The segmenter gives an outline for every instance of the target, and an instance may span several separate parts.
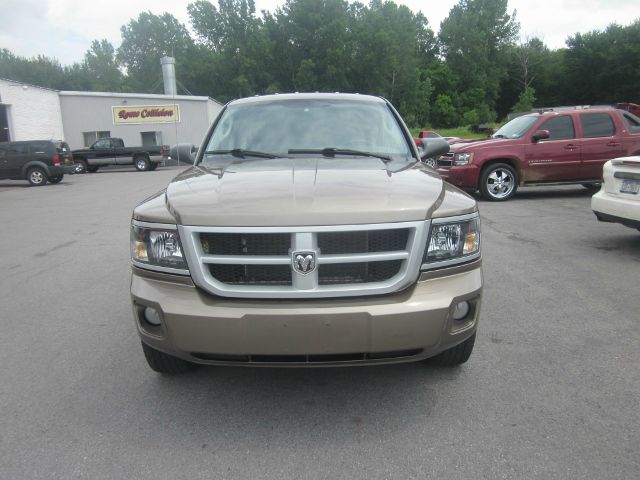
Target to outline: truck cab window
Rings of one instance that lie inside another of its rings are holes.
[[[607,113],[589,113],[589,114],[580,114],[580,121],[583,131],[583,135],[585,138],[600,137],[606,137],[614,135],[615,131],[615,127],[611,118]]]
[[[543,123],[539,128],[541,130],[548,130],[550,134],[548,140],[558,140],[575,138],[575,130],[571,116],[564,115],[552,118]]]

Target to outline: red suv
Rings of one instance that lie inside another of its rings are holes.
[[[450,183],[468,191],[479,190],[484,198],[494,201],[503,201],[512,197],[519,186],[565,184],[581,184],[589,188],[596,186],[602,181],[602,166],[608,160],[618,157],[640,154],[640,118],[624,110],[604,107],[592,108],[577,107],[569,109],[558,109],[529,114],[515,118],[499,129],[490,139],[452,145],[449,153],[438,158],[438,173]]]

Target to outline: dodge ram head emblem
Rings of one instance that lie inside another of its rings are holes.
[[[314,271],[316,264],[316,253],[312,251],[302,251],[292,253],[292,259],[293,269],[297,272],[304,274],[308,274]]]

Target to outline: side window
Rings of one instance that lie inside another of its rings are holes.
[[[30,152],[32,153],[36,153],[41,154],[45,153],[50,145],[46,143],[32,143],[30,146]]]
[[[623,118],[627,126],[632,132],[637,133],[640,129],[640,118],[630,113],[624,112],[626,113],[622,113]]]
[[[575,130],[571,116],[564,115],[551,118],[542,124],[538,129],[541,130],[548,130],[550,134],[549,138],[546,140],[553,140],[570,139],[575,138]]]
[[[83,132],[83,136],[84,142],[85,147],[89,147],[91,145],[97,140],[101,138],[106,138],[111,137],[111,131],[93,131],[91,132]]]
[[[583,136],[586,138],[601,137],[606,137],[614,135],[615,131],[615,127],[609,114],[605,113],[593,113],[589,114],[580,114],[580,120],[583,131]]]
[[[100,140],[95,143],[94,148],[99,149],[108,149],[112,147],[111,144],[112,143],[108,140]]]
[[[20,144],[18,145],[10,145],[8,151],[8,155],[20,155],[27,154],[28,152],[28,145],[26,144]]]

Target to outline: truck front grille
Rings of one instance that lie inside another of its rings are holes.
[[[338,232],[322,232],[317,235],[319,250],[324,254],[368,253],[373,252],[398,251],[405,250],[408,238],[409,229],[390,229],[388,230]]]
[[[453,163],[454,156],[454,152],[449,152],[439,157],[438,156],[437,163],[438,167],[451,167]]]
[[[292,281],[291,268],[287,265],[267,265],[217,264],[209,264],[209,268],[211,275],[219,281],[231,285],[291,285]]]
[[[263,255],[267,256],[276,255],[288,255],[289,250],[291,243],[291,235],[288,233],[263,234],[240,233],[202,233],[200,236],[203,249],[205,253],[216,255]]]
[[[319,280],[319,285],[330,285],[377,282],[388,280],[398,273],[402,265],[402,261],[398,260],[392,260],[390,261],[369,262],[357,263],[347,263],[320,265],[318,274]]]
[[[184,249],[194,282],[200,287],[217,296],[252,298],[302,298],[355,296],[390,293],[402,289],[416,281],[426,241],[428,221],[386,224],[295,227],[179,227]]]

